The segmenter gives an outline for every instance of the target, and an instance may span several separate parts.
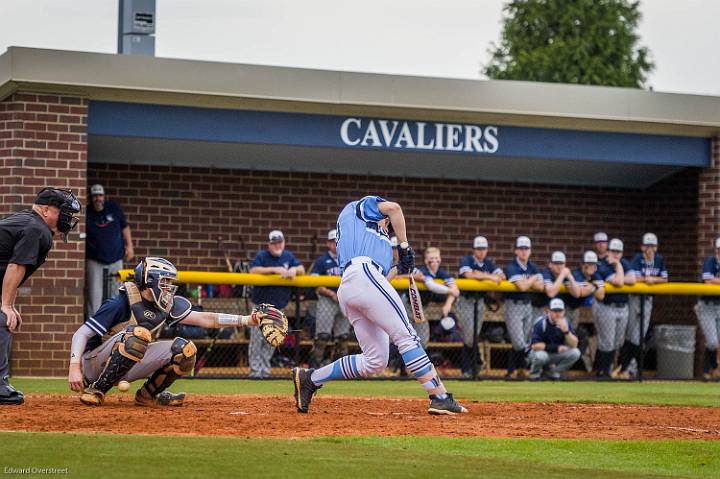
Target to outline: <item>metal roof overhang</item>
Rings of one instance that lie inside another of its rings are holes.
[[[94,102],[121,102],[217,109],[452,123],[581,132],[639,134],[706,139],[707,153],[704,164],[710,164],[709,139],[720,135],[720,97],[659,93],[630,89],[522,82],[458,80],[331,71],[20,48],[13,47],[0,57],[0,99],[17,90],[84,95]],[[184,138],[126,136],[121,131],[109,134],[93,133],[93,118],[90,114],[89,161],[308,171],[481,179],[485,180],[623,186],[647,186],[690,165],[681,159],[658,164],[630,162],[621,157],[609,163],[586,158],[560,158],[546,157],[454,155],[439,151],[356,150],[330,145],[275,144]]]

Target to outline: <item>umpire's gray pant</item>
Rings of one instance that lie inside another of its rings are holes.
[[[594,302],[592,308],[595,327],[598,340],[598,349],[606,352],[613,351],[619,348],[624,341],[628,318],[628,308],[627,304],[618,303],[610,305],[600,302]]]
[[[9,384],[9,362],[13,336],[7,326],[7,316],[0,311],[0,389],[1,387]]]
[[[271,373],[271,364],[270,362],[275,350],[264,338],[259,328],[253,326],[250,330],[249,355],[250,377],[260,379],[270,377]],[[251,303],[250,307],[252,309],[256,306]]]
[[[150,377],[153,373],[171,362],[172,354],[171,348],[173,340],[164,340],[150,343],[142,359],[131,368],[121,379],[130,382]],[[82,358],[82,368],[84,377],[91,382],[97,381],[105,367],[106,363],[112,352],[113,347],[121,338],[125,332],[121,331],[93,350],[86,352]]]
[[[430,332],[430,328],[429,321],[426,320],[424,323],[419,323],[413,322],[412,326],[417,334],[423,347],[426,348],[429,341]],[[407,294],[402,294],[401,298],[407,314],[409,319],[413,319],[414,317],[410,303],[409,298]]]
[[[474,308],[477,307],[477,316],[478,320],[476,333],[479,337],[482,328],[484,316],[484,298],[477,299],[470,297],[460,296],[456,302],[457,319],[462,332],[463,342],[465,346],[472,347],[474,343],[474,339],[473,335],[474,329]]]
[[[532,305],[528,302],[526,303],[509,300],[504,303],[504,312],[505,320],[512,346],[515,351],[521,351],[525,349],[529,340],[534,319]]]
[[[350,330],[350,324],[341,311],[339,303],[326,296],[319,296],[316,306],[316,319],[315,338],[322,334],[337,338],[347,336]]]
[[[640,339],[646,335],[649,328],[653,303],[653,298],[649,296],[635,295],[630,295],[628,303],[629,313],[625,337],[626,340],[637,346],[640,346]],[[640,332],[641,322],[641,304],[644,300],[644,309],[642,317],[643,327],[642,333]]]
[[[110,264],[104,264],[88,258],[86,261],[86,278],[88,293],[86,304],[87,312],[88,317],[92,316],[101,306],[103,299],[103,288],[106,280],[105,275],[105,269],[110,274],[116,274],[122,267],[123,263],[122,259]],[[109,297],[113,297],[117,293],[120,283],[116,281],[108,281],[109,291],[108,290]]]
[[[699,324],[703,332],[705,339],[705,345],[706,349],[717,350],[720,344],[720,303],[713,303],[700,300],[697,305],[696,312]]]

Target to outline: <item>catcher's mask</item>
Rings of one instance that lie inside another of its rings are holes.
[[[41,189],[36,198],[35,204],[54,206],[60,209],[60,214],[58,219],[57,230],[63,234],[63,240],[67,242],[68,233],[78,224],[79,218],[73,215],[81,213],[81,205],[77,198],[72,192],[72,190],[48,187]]]
[[[172,283],[178,279],[176,267],[169,261],[163,258],[157,257],[145,257],[136,267],[134,273],[134,278],[135,282],[140,289],[148,289],[152,292],[153,299],[158,308],[167,313],[170,311],[173,305],[174,295],[177,290],[178,286]]]

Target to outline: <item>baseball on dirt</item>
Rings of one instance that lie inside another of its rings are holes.
[[[117,387],[120,392],[127,392],[130,388],[130,384],[128,381],[124,381],[124,380],[118,383]]]

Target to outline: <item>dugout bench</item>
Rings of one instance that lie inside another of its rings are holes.
[[[244,330],[233,331],[229,337],[192,339],[198,348],[198,357],[203,360],[197,372],[198,377],[244,377],[249,374],[248,357],[249,340]],[[478,348],[482,364],[478,372],[479,376],[492,377],[502,377],[505,373],[507,357],[512,345],[504,338],[502,342],[483,340],[481,335]],[[244,298],[202,298],[198,303],[207,311],[212,311],[233,314],[249,314],[247,303]],[[313,346],[312,338],[302,337],[308,334],[304,331],[295,336],[291,334],[287,345],[280,348],[281,355],[292,360],[299,358],[300,363],[304,362]],[[445,363],[458,363],[450,357],[459,358],[463,342],[443,342],[429,341],[427,348],[428,355],[441,354],[449,360]],[[284,310],[288,318],[292,329],[300,329],[297,317],[304,318],[314,300],[300,301],[300,311],[292,300]],[[483,326],[484,331],[494,326],[504,325],[503,305],[496,311],[485,310]],[[425,313],[431,324],[437,322],[441,318],[440,305],[434,303],[425,307]],[[438,365],[439,372],[447,378],[460,377],[460,369],[455,365]],[[581,308],[579,323],[592,326],[591,312],[589,308]],[[281,364],[273,369],[273,376],[281,377],[289,375],[290,365],[285,366]],[[569,375],[581,377],[588,374],[580,360]],[[360,352],[356,342],[350,341],[350,352]],[[383,376],[390,377],[397,376],[399,372],[388,369]],[[300,341],[297,347],[294,342],[298,336]]]

